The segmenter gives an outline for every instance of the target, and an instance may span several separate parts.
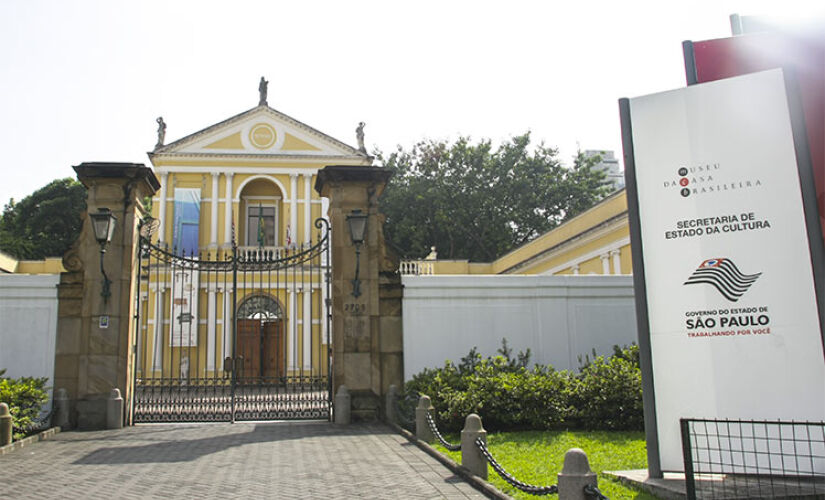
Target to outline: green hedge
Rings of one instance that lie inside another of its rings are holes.
[[[431,397],[439,427],[447,431],[459,431],[463,426],[464,418],[470,413],[479,413],[487,430],[512,430],[525,429],[546,430],[569,429],[600,430],[641,430],[643,426],[641,376],[638,361],[638,347],[634,345],[623,348],[615,347],[613,355],[607,358],[594,355],[592,362],[588,356],[577,373],[555,370],[549,366],[537,365],[528,370],[530,352],[520,353],[515,359],[505,340],[498,355],[484,359],[475,348],[456,365],[448,360],[442,369],[426,369],[413,377],[405,386],[407,394],[425,394]]]
[[[45,386],[48,379],[44,378],[24,377],[13,379],[2,377],[6,370],[0,370],[0,403],[6,403],[9,407],[12,418],[13,428],[13,439],[18,440],[26,436],[32,428],[34,423],[41,411],[41,407],[48,399]]]

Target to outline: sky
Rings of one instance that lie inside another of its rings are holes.
[[[570,165],[577,149],[611,149],[621,158],[620,127],[617,100],[685,86],[681,41],[730,37],[729,14],[801,18],[822,14],[823,2],[786,0],[604,1],[486,1],[482,0],[350,1],[164,1],[0,0],[0,179],[0,203],[22,198],[54,179],[75,176],[71,166],[87,161],[150,163],[146,154],[155,145],[158,115],[167,122],[167,144],[257,105],[259,77],[269,80],[268,105],[350,145],[355,145],[355,127],[363,120],[368,151],[408,148],[422,139],[489,138],[496,144],[530,130],[533,140],[558,149],[562,161]]]

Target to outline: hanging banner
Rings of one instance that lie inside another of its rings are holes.
[[[772,70],[621,101],[639,334],[642,351],[648,452],[651,471],[683,471],[679,418],[786,420],[825,420],[825,362],[821,312],[822,240],[816,212],[813,182],[798,96],[786,94],[786,80],[781,70]]]
[[[194,268],[180,268],[173,270],[171,290],[172,295],[170,341],[170,347],[193,347],[198,345],[198,329],[199,325],[197,311],[198,311],[199,277],[198,270]]]
[[[194,256],[198,254],[200,248],[199,243],[200,205],[201,198],[200,189],[190,188],[174,188],[174,215],[173,238],[173,248],[177,255],[188,256]]]

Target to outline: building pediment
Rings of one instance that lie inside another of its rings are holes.
[[[160,146],[148,154],[152,160],[162,157],[197,156],[233,157],[246,156],[276,158],[338,158],[367,159],[367,154],[265,105],[264,104],[166,145]]]

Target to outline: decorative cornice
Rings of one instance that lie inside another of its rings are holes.
[[[392,171],[384,167],[368,166],[346,165],[329,165],[318,171],[315,184],[315,189],[318,193],[322,193],[325,186],[329,184],[343,181],[354,182],[386,183],[392,175]]]
[[[153,151],[148,153],[150,159],[159,154],[163,154],[174,153],[174,149],[186,146],[211,133],[234,124],[258,112],[264,112],[280,120],[292,125],[317,138],[327,143],[350,152],[353,157],[368,158],[368,155],[351,146],[320,131],[304,123],[274,109],[266,105],[260,105],[215,124],[163,146],[157,148]]]
[[[86,162],[72,167],[75,171],[80,182],[89,188],[88,180],[95,178],[125,178],[137,181],[144,181],[150,188],[152,194],[159,189],[160,183],[151,168],[139,163],[103,162]]]
[[[560,242],[522,261],[499,272],[498,274],[511,274],[519,270],[536,265],[558,253],[566,250],[576,244],[585,244],[599,238],[612,231],[626,224],[628,216],[627,210],[622,212],[596,225],[589,228],[585,231]]]
[[[171,159],[182,160],[193,159],[191,160],[208,158],[215,162],[231,159],[256,160],[262,162],[267,162],[275,160],[310,161],[349,160],[355,160],[362,161],[367,160],[371,161],[373,157],[338,155],[309,155],[287,154],[242,154],[238,153],[234,154],[218,153],[164,153],[160,154],[149,152],[147,154],[154,165],[156,159]]]

